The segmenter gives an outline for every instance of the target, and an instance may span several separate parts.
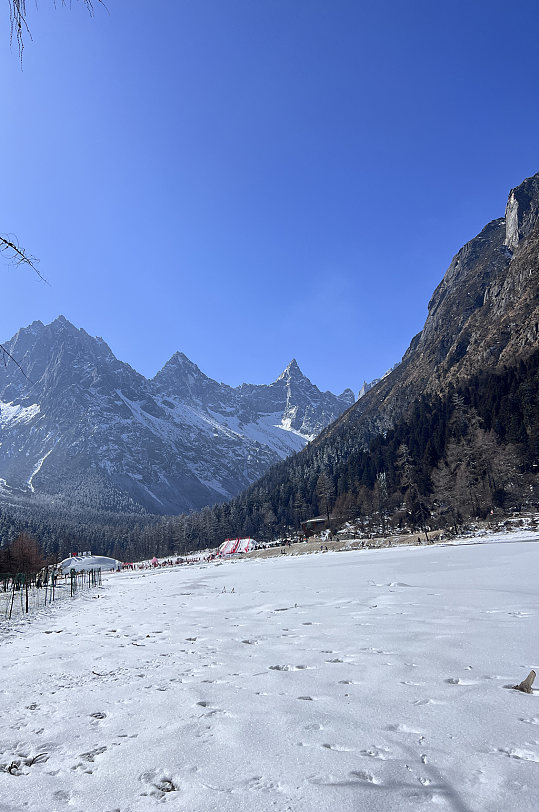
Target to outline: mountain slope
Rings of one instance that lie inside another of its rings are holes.
[[[432,509],[440,514],[445,495],[461,483],[460,502],[465,502],[473,482],[475,503],[491,499],[493,508],[503,503],[506,484],[518,494],[516,483],[522,475],[526,484],[525,500],[533,499],[539,461],[539,173],[510,192],[505,218],[493,221],[457,253],[433,295],[423,330],[414,337],[401,363],[369,390],[348,410],[297,455],[277,465],[230,504],[216,507],[212,513],[216,540],[225,533],[270,536],[322,510],[325,497],[319,498],[320,490],[341,507],[348,504],[355,516],[365,513],[380,515],[382,501],[392,498],[395,514],[401,510],[405,523],[415,510],[412,523],[423,520]],[[187,538],[202,540],[201,519],[192,516],[183,525]],[[462,403],[462,416],[457,416],[457,403]],[[381,484],[375,481],[380,472],[385,473]],[[326,482],[320,486],[319,475],[324,474]]]
[[[17,333],[5,346],[26,372],[27,379],[10,363],[0,377],[0,485],[7,494],[12,489],[112,511],[173,513],[189,511],[233,496],[263,474],[271,464],[298,450],[355,401],[350,389],[337,396],[319,391],[301,372],[295,360],[272,385],[230,387],[207,378],[184,354],[176,353],[152,380],[147,380],[128,365],[117,360],[102,338],[96,340],[61,317],[47,326],[38,321]]]
[[[495,370],[530,355],[539,343],[539,172],[510,192],[505,217],[491,222],[456,254],[429,302],[427,319],[423,329],[412,341],[400,364],[362,397],[343,417],[317,438],[316,445],[321,446],[329,435],[348,422],[357,442],[364,444],[378,431],[386,431],[402,418],[420,394],[443,394],[451,386],[482,370]]]

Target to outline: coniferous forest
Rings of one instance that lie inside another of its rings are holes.
[[[537,506],[537,472],[539,468],[539,350],[513,367],[477,374],[458,387],[450,387],[444,396],[420,397],[393,429],[373,437],[367,449],[359,444],[354,435],[353,421],[344,421],[327,436],[323,434],[302,451],[270,469],[265,476],[233,500],[186,515],[161,518],[147,514],[101,513],[38,501],[4,504],[0,516],[0,535],[9,544],[21,530],[37,538],[46,554],[59,559],[71,551],[90,549],[127,561],[218,546],[228,536],[251,536],[262,541],[295,534],[306,519],[327,514],[335,530],[349,522],[366,533],[375,534],[430,528],[459,529],[468,522]]]

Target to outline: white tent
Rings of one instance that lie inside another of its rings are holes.
[[[218,554],[221,556],[225,556],[248,552],[256,548],[256,541],[251,538],[235,538],[233,539],[226,539],[219,548]]]
[[[109,570],[116,570],[121,566],[121,562],[109,557],[92,555],[80,555],[76,556],[72,556],[62,561],[59,565],[63,574],[68,574],[72,568],[77,572],[100,568],[102,571]]]

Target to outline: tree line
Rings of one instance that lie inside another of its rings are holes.
[[[350,521],[368,533],[443,527],[456,529],[469,521],[537,505],[537,472],[539,468],[539,350],[529,358],[497,372],[480,373],[459,386],[453,386],[443,397],[431,395],[418,398],[407,415],[388,432],[374,436],[366,449],[357,442],[353,420],[346,421],[296,454],[271,469],[235,499],[189,514],[167,517],[93,511],[73,505],[51,507],[44,503],[5,506],[0,513],[0,535],[7,541],[23,530],[39,538],[46,554],[59,557],[80,549],[92,549],[127,561],[218,546],[226,537],[251,536],[262,541],[297,534],[303,521],[318,515],[326,516],[336,528]]]

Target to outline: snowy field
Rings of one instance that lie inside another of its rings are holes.
[[[165,808],[179,812],[342,812],[434,809],[461,812],[528,812],[539,807],[539,692],[529,695],[507,689],[538,665],[539,535],[520,533],[487,543],[350,552],[239,561],[107,576],[104,586],[2,631],[0,673],[0,811],[135,812]]]

